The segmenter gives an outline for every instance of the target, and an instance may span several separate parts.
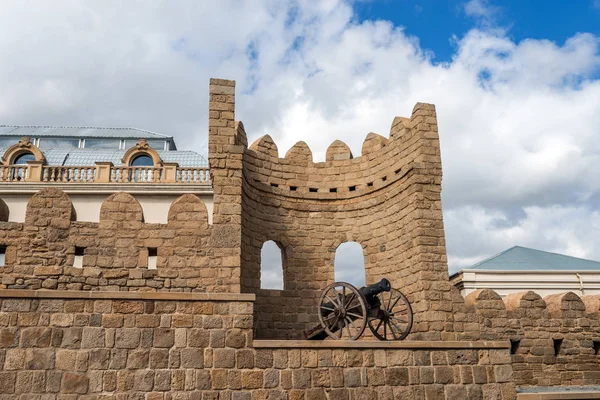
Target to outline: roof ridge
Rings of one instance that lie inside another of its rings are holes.
[[[66,128],[89,129],[119,130],[130,129],[153,134],[166,137],[167,138],[172,138],[174,137],[165,134],[152,131],[144,129],[133,127],[113,127],[91,126],[65,125],[12,125],[0,124],[0,127],[19,128]]]
[[[521,246],[515,245],[511,247],[494,255],[487,258],[475,264],[468,268],[472,268],[480,265],[484,263],[500,256],[515,248],[519,247],[523,247]]]
[[[571,258],[580,260],[588,262],[592,262],[600,264],[600,261],[592,260],[580,257],[573,256],[549,251],[537,249],[521,246],[513,246],[513,248],[517,247],[538,252],[555,255],[558,256]]]

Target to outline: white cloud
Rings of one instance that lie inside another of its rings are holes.
[[[600,260],[600,250],[597,245],[600,228],[600,211],[583,206],[524,207],[523,214],[516,222],[502,212],[487,210],[480,207],[465,206],[447,212],[445,216],[445,227],[456,234],[448,237],[449,247],[457,250],[449,251],[449,258],[452,265],[451,274],[462,267],[467,267],[515,245],[537,248],[542,248],[547,251],[570,255],[576,257]]]
[[[0,16],[0,123],[133,126],[175,135],[179,147],[205,151],[207,130],[207,90],[209,77],[237,79],[237,118],[243,120],[251,141],[269,132],[283,154],[299,139],[307,142],[318,160],[323,160],[326,148],[334,139],[344,139],[358,156],[365,135],[372,131],[387,135],[393,116],[408,116],[418,100],[437,104],[444,171],[443,196],[450,262],[459,266],[516,244],[579,254],[599,240],[598,230],[579,227],[589,235],[554,236],[552,243],[537,231],[539,225],[528,225],[537,210],[548,219],[544,232],[593,221],[599,208],[600,184],[597,173],[600,162],[600,94],[598,36],[578,34],[561,45],[545,40],[513,41],[507,32],[487,27],[472,30],[456,41],[456,51],[450,63],[434,64],[415,38],[386,21],[357,22],[350,5],[342,0],[281,2],[266,0],[249,2],[225,1],[211,4],[189,0],[178,2],[113,2],[1,2]],[[557,210],[578,210],[573,220],[550,218]],[[471,15],[485,15],[489,2],[472,2]],[[483,221],[484,232],[473,227],[474,221]],[[518,236],[504,226],[520,227]],[[505,223],[484,223],[489,217]]]
[[[463,5],[464,11],[466,15],[474,18],[485,24],[493,23],[493,20],[500,11],[500,7],[495,6],[491,4],[489,0],[467,0]]]

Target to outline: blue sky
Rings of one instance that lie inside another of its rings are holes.
[[[433,51],[435,63],[451,61],[456,49],[453,37],[461,37],[474,27],[493,27],[506,29],[508,36],[517,42],[527,39],[544,39],[553,41],[560,45],[577,33],[586,32],[600,36],[600,0],[523,0],[481,1],[471,2],[481,6],[486,15],[474,15],[475,9],[470,13],[465,6],[468,2],[449,0],[376,0],[356,2],[354,6],[360,21],[382,19],[392,21],[395,25],[404,27],[406,34],[417,37],[422,48]]]

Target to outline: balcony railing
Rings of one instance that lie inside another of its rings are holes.
[[[13,182],[26,181],[28,178],[28,165],[2,165],[0,168],[0,182]]]
[[[99,162],[94,166],[46,166],[35,163],[24,165],[0,165],[0,182],[29,182],[84,183],[171,183],[194,184],[205,184],[210,183],[209,169],[205,167],[180,167],[174,163],[170,163],[157,167],[145,167],[115,166],[110,163]]]
[[[59,166],[44,166],[42,170],[42,182],[94,182],[96,167],[86,166],[75,166],[71,167]]]

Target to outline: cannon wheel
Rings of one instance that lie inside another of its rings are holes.
[[[319,311],[318,315],[320,324],[329,337],[338,340],[355,340],[359,338],[365,330],[367,322],[367,308],[365,300],[361,293],[351,284],[344,282],[336,282],[326,287],[321,295],[319,302]]]
[[[399,291],[392,288],[390,292],[383,292],[377,295],[380,302],[380,306],[377,316],[369,318],[368,322],[370,330],[380,340],[388,341],[393,340],[403,340],[408,334],[412,328],[413,318],[412,310],[410,304],[405,296]]]

